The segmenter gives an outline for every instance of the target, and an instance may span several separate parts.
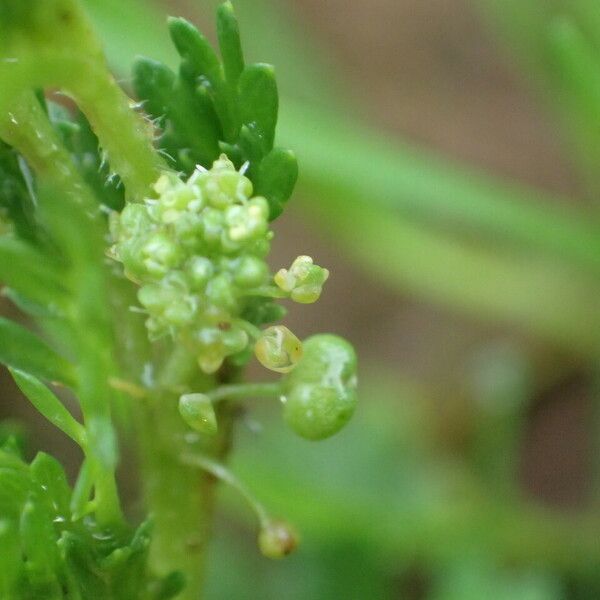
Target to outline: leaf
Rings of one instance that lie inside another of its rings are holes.
[[[237,87],[238,81],[244,69],[244,60],[240,37],[239,26],[231,2],[227,1],[221,4],[217,10],[217,32],[225,75],[228,85],[235,90]]]
[[[553,21],[548,28],[548,41],[552,55],[553,73],[560,88],[556,95],[569,125],[569,133],[576,141],[579,161],[586,166],[591,180],[597,180],[597,164],[600,157],[600,128],[598,124],[600,117],[600,64],[596,50],[572,21],[562,18]]]
[[[86,432],[83,426],[78,422],[74,418],[66,408],[60,401],[47,387],[34,377],[22,371],[11,368],[10,371],[19,388],[41,414],[53,424],[83,448],[86,448]]]
[[[245,67],[239,82],[239,92],[240,116],[243,124],[256,131],[263,142],[265,153],[270,151],[273,147],[278,116],[278,109],[279,101],[274,69],[271,65],[263,64],[256,64]]]
[[[7,236],[0,236],[0,282],[12,288],[24,296],[42,305],[53,305],[60,306],[66,301],[67,293],[60,280],[60,273],[56,264],[29,244]]]
[[[0,317],[0,362],[9,367],[23,371],[41,379],[62,383],[72,388],[75,384],[75,374],[72,365],[56,353],[43,341],[28,330],[14,322]]]
[[[71,490],[63,467],[55,458],[43,452],[39,452],[30,465],[30,471],[33,479],[45,492],[46,498],[48,502],[54,509],[57,514],[65,518],[69,515],[70,511]]]
[[[27,562],[27,570],[30,581],[34,587],[43,586],[45,592],[44,597],[51,599],[59,597],[58,584],[55,574],[55,570],[58,566],[59,560],[51,515],[45,509],[45,505],[38,499],[36,494],[31,494],[23,508],[20,520],[20,534],[22,550]]]
[[[192,153],[188,170],[193,170],[197,164],[210,165],[217,157],[219,152],[218,143],[220,132],[218,119],[211,101],[203,87],[196,89],[187,82],[180,79],[166,66],[150,59],[139,58],[134,65],[134,86],[139,99],[144,100],[144,108],[165,130],[161,140],[161,147],[175,159],[179,150],[186,149]]]
[[[0,553],[0,597],[5,598],[15,598],[14,587],[21,574],[22,564],[20,558],[20,545],[17,525],[15,521],[7,519],[5,514],[0,519],[0,546],[3,550]]]
[[[268,200],[270,208],[270,220],[277,218],[283,210],[283,206],[292,194],[298,178],[298,165],[295,155],[292,151],[280,148],[274,148],[261,162],[256,183],[256,194],[263,196]]]
[[[214,109],[219,118],[223,132],[226,141],[233,141],[237,130],[235,119],[233,113],[233,107],[230,100],[222,66],[215,52],[206,38],[189,22],[182,18],[169,18],[169,28],[172,39],[182,59],[180,67],[180,77],[194,90],[199,87],[204,88],[212,99]]]

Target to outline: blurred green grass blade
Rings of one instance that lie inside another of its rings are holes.
[[[367,208],[390,209],[405,217],[417,218],[423,223],[448,225],[477,234],[492,242],[518,242],[526,248],[557,256],[587,269],[595,275],[600,274],[600,229],[587,218],[559,206],[564,200],[550,199],[544,194],[526,187],[504,183],[493,178],[458,166],[453,166],[434,156],[403,145],[386,142],[356,125],[350,129],[343,117],[298,105],[286,99],[282,107],[279,129],[281,141],[296,151],[301,168],[300,183],[323,191],[322,202],[329,205],[331,219],[343,218],[343,207],[338,215],[332,209],[334,196],[351,195]]]
[[[86,435],[84,427],[79,423],[75,419],[57,397],[42,383],[30,374],[11,367],[10,371],[17,385],[21,391],[44,417],[82,447],[86,447]]]
[[[42,340],[28,330],[13,321],[0,317],[0,362],[9,367],[30,373],[36,377],[47,380],[62,383],[69,386],[73,386],[75,382],[75,374],[72,365],[56,353]]]
[[[0,236],[0,283],[9,286],[24,296],[43,305],[63,302],[66,298],[66,290],[61,282],[60,273],[56,265],[50,262],[47,257],[28,244],[8,236]]]
[[[436,233],[372,206],[368,207],[351,196],[332,195],[327,203],[302,199],[317,223],[326,223],[328,234],[352,261],[368,274],[400,292],[408,292],[478,318],[515,324],[527,331],[560,344],[582,355],[596,357],[600,340],[600,319],[596,299],[600,293],[600,287],[594,279],[587,279],[570,270],[521,254],[480,249]],[[315,187],[313,194],[306,194],[307,198],[320,197],[323,190]]]
[[[560,85],[557,96],[562,107],[576,143],[579,161],[586,166],[586,170],[597,180],[598,165],[600,161],[600,56],[584,36],[574,22],[565,18],[555,20],[549,25],[547,34],[556,78]]]

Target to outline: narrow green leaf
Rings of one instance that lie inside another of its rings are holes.
[[[48,502],[59,516],[66,518],[70,511],[71,490],[69,486],[66,474],[61,464],[53,457],[43,452],[39,452],[30,465],[30,469],[33,480],[37,483],[44,492]]]
[[[188,170],[192,169],[198,164],[209,165],[218,155],[218,141],[220,133],[218,125],[218,119],[211,101],[203,87],[196,89],[186,81],[180,80],[167,66],[149,59],[141,58],[136,61],[133,70],[133,82],[138,98],[144,102],[144,109],[164,127],[166,118],[169,124],[161,140],[161,147],[174,159],[181,158],[174,154],[183,147],[190,153]]]
[[[548,29],[548,39],[553,59],[553,71],[560,87],[557,96],[565,113],[571,137],[575,138],[579,160],[586,167],[590,182],[597,180],[597,165],[600,158],[600,61],[596,51],[573,22],[567,19],[561,18],[553,21]]]
[[[173,93],[173,88],[176,78],[175,73],[168,67],[162,63],[145,57],[140,57],[134,62],[132,70],[132,84],[138,99],[142,100],[144,104],[143,109],[152,116],[157,118],[161,124],[167,114]]]
[[[77,520],[86,514],[86,511],[93,485],[93,477],[92,468],[88,459],[85,459],[81,466],[71,497],[70,510],[73,519]]]
[[[27,560],[27,570],[29,578],[33,586],[39,586],[45,588],[45,597],[56,598],[58,586],[55,573],[59,560],[51,514],[46,511],[44,503],[40,502],[36,495],[32,493],[24,506],[21,514],[20,525],[20,534],[22,550]]]
[[[43,305],[60,305],[64,303],[67,295],[66,291],[60,280],[60,272],[57,265],[27,243],[8,236],[0,236],[0,283],[9,286],[24,296]]]
[[[47,387],[34,377],[22,371],[11,368],[10,371],[15,381],[22,392],[42,415],[77,443],[83,448],[86,446],[86,432],[83,426],[78,422],[75,419],[60,401]]]
[[[175,46],[182,59],[182,75],[192,81],[199,77],[204,76],[214,85],[223,80],[223,75],[219,59],[208,41],[190,22],[183,18],[169,18],[168,22],[170,35]]]
[[[187,81],[191,89],[204,88],[212,99],[214,109],[220,120],[224,136],[226,141],[233,141],[237,130],[236,120],[233,114],[233,105],[230,99],[225,79],[223,68],[215,52],[206,38],[187,20],[180,18],[169,18],[169,28],[172,39],[182,59],[180,67],[180,75],[182,80]]]
[[[0,317],[0,362],[9,367],[27,372],[38,378],[62,383],[72,387],[76,381],[73,366],[56,353],[42,340],[28,330],[13,321]]]
[[[18,528],[16,522],[8,519],[4,514],[0,520],[0,546],[2,550],[0,553],[0,597],[5,598],[12,598],[16,597],[14,587],[21,574],[22,564],[20,558],[21,549],[19,539]]]
[[[267,198],[270,208],[270,219],[273,220],[279,216],[283,210],[283,206],[292,194],[298,178],[298,164],[294,153],[290,150],[279,148],[275,148],[261,161],[256,182],[256,193]]]
[[[227,1],[218,7],[217,14],[217,32],[225,75],[228,85],[235,89],[237,88],[238,81],[244,69],[244,61],[239,29],[238,22],[231,2]]]
[[[239,82],[240,110],[242,123],[258,133],[263,142],[265,153],[272,149],[275,137],[275,132],[278,116],[279,101],[274,69],[271,65],[263,64],[256,64],[245,67]]]

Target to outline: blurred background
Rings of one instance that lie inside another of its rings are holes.
[[[252,407],[240,425],[231,467],[272,512],[293,521],[303,536],[299,552],[281,563],[268,562],[256,551],[254,518],[241,499],[225,488],[215,531],[207,598],[312,600],[329,599],[539,600],[600,598],[600,481],[598,399],[600,236],[596,221],[600,131],[600,7],[590,0],[239,0],[235,2],[249,59],[274,63],[282,91],[280,142],[297,151],[301,170],[300,186],[285,215],[277,222],[272,267],[289,264],[297,254],[309,254],[333,273],[321,301],[314,307],[293,307],[287,321],[300,338],[322,330],[340,333],[355,343],[361,360],[360,405],[352,424],[333,439],[317,444],[299,440],[280,425],[277,407]],[[187,16],[212,38],[215,1],[86,0],[103,36],[112,66],[126,87],[130,60],[139,53],[175,63],[163,22],[165,14]],[[1,417],[33,421],[32,444],[72,462],[79,457],[20,401],[3,373]],[[134,488],[135,464],[125,459],[122,482]]]

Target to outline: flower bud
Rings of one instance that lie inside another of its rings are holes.
[[[194,256],[186,263],[185,270],[190,286],[195,290],[201,290],[205,288],[208,282],[214,273],[214,267],[212,263],[208,258],[200,256]]]
[[[263,555],[272,559],[281,559],[293,552],[296,548],[298,544],[298,537],[295,531],[288,523],[278,520],[271,520],[263,525],[259,534],[258,541],[259,548]]]
[[[268,369],[282,373],[287,373],[291,371],[302,357],[303,349],[301,341],[285,326],[272,326],[263,331],[261,336],[255,346],[255,354],[260,363]]]
[[[326,334],[311,336],[304,343],[304,354],[297,366],[284,380],[283,416],[287,424],[300,436],[312,440],[324,439],[336,433],[349,421],[356,407],[356,356],[353,348],[348,342],[337,336]]]
[[[254,256],[244,256],[236,263],[234,275],[234,280],[237,285],[244,288],[249,288],[258,287],[266,283],[269,278],[269,270],[267,265],[264,260]]]
[[[274,280],[277,286],[284,291],[290,294],[291,299],[300,303],[313,303],[320,297],[323,285],[329,276],[329,271],[317,265],[313,264],[313,259],[308,256],[299,256],[294,261],[289,270],[283,268],[275,275]]]
[[[250,180],[236,170],[233,164],[225,155],[221,155],[220,159],[215,161],[211,170],[200,174],[195,177],[195,182],[202,191],[211,206],[221,210],[234,203],[239,202],[244,202],[251,197],[253,190]]]
[[[142,249],[143,263],[149,275],[156,277],[163,277],[172,269],[176,267],[183,257],[183,253],[181,249],[174,240],[164,233],[155,233],[147,240]]]
[[[215,411],[212,403],[210,399],[207,395],[199,393],[181,395],[179,401],[179,412],[187,424],[193,429],[201,433],[208,435],[215,435],[218,429]]]
[[[225,210],[226,236],[223,244],[238,245],[256,239],[266,234],[268,229],[268,220],[269,210],[267,201],[261,197],[256,197],[249,201],[243,205],[234,205]]]

